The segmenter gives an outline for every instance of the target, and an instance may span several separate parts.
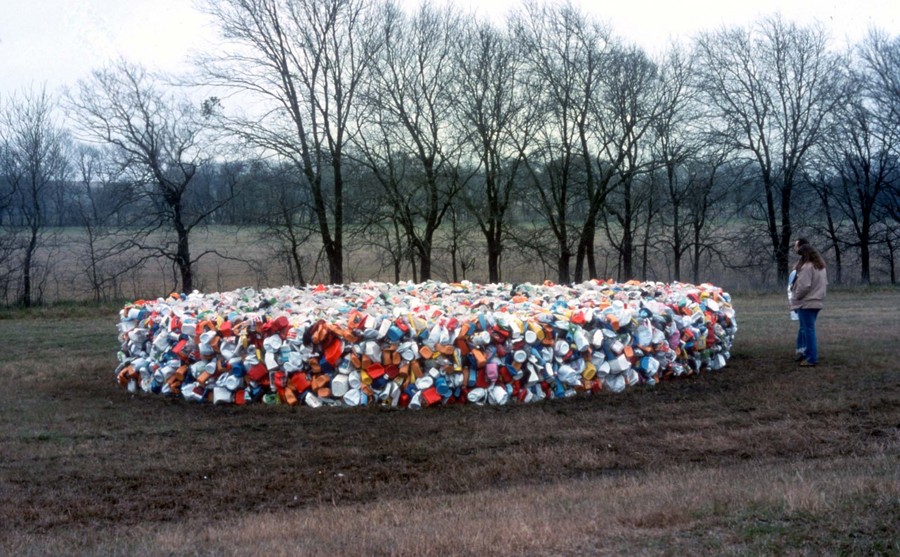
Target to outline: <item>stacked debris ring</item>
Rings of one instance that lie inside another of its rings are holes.
[[[255,403],[305,405],[309,407],[379,405],[412,408],[458,403],[500,405],[608,391],[724,368],[738,327],[729,294],[714,285],[631,281],[624,283],[594,280],[575,285],[491,284],[426,282],[422,284],[373,282],[255,290],[247,288],[223,293],[172,294],[169,298],[129,303],[120,312],[117,381],[129,391],[181,396],[190,401],[241,404]]]

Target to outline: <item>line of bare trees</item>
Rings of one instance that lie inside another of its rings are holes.
[[[292,282],[343,282],[354,253],[378,254],[393,278],[503,281],[512,268],[528,267],[560,283],[603,277],[702,281],[712,267],[753,273],[765,280],[783,282],[789,270],[791,241],[800,234],[814,239],[826,251],[838,283],[851,267],[861,283],[896,281],[900,172],[900,39],[874,29],[861,43],[837,50],[821,26],[800,26],[775,15],[746,25],[706,32],[655,57],[617,38],[608,26],[567,3],[526,3],[499,25],[429,2],[408,13],[391,0],[207,0],[206,8],[220,27],[221,45],[195,58],[184,78],[164,78],[124,59],[98,69],[57,99],[41,90],[0,98],[0,299],[26,305],[40,301],[57,250],[68,249],[93,299],[119,296],[130,272],[151,262],[172,272],[171,287],[188,292],[197,284],[196,263],[203,257],[228,258],[228,253],[194,247],[194,232],[212,224],[246,225],[275,246]],[[59,241],[59,230],[77,229],[82,239],[73,246]]]

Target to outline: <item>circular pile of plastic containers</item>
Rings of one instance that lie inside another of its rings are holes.
[[[320,406],[385,405],[410,409],[456,403],[502,405],[607,390],[620,393],[627,387],[723,368],[727,362],[737,327],[730,296],[715,286],[678,283],[591,281],[576,285],[489,284],[428,282],[419,284],[373,282],[303,288],[247,289],[211,294],[194,293],[131,303],[122,308],[118,327],[121,350],[116,375],[120,384],[129,390],[181,396],[190,401],[241,404],[257,403]]]

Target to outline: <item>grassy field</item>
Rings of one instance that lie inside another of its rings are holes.
[[[192,254],[208,253],[195,264],[195,288],[202,291],[225,291],[243,287],[279,287],[293,282],[291,273],[276,241],[266,235],[263,229],[251,227],[214,226],[195,231],[191,237]],[[51,303],[73,300],[93,300],[93,294],[86,273],[87,243],[83,231],[74,228],[55,229],[46,242],[48,247],[37,251],[43,270],[35,287],[42,301]],[[167,296],[175,287],[178,276],[168,259],[148,260],[102,289],[102,299]],[[394,281],[393,269],[383,251],[358,230],[350,230],[345,248],[344,282],[373,280]],[[772,286],[776,279],[773,265],[755,269],[738,268],[724,269],[717,261],[704,262],[702,279],[730,291],[758,291]],[[506,249],[502,263],[502,281],[542,283],[547,278],[556,279],[556,272],[536,259],[533,254],[514,249]],[[604,239],[597,236],[598,278],[611,278],[623,281],[631,279],[670,281],[674,275],[658,253],[653,257],[645,274],[637,262],[634,271],[638,276],[616,276],[616,258]],[[457,278],[481,282],[488,281],[484,239],[474,232],[463,244],[467,255],[476,254],[465,276],[459,268]],[[303,244],[304,281],[314,284],[328,281],[327,264],[321,257],[319,244],[312,239]],[[441,229],[435,241],[432,278],[445,281],[453,281],[452,263],[447,247],[450,242],[447,229]],[[858,284],[858,272],[853,262],[845,256],[844,284]],[[403,263],[400,280],[414,280],[415,274],[407,261]],[[692,281],[689,266],[686,260],[682,265],[682,281]],[[873,269],[873,281],[886,281],[886,274]],[[16,301],[16,289],[12,288],[5,301],[10,305]],[[109,263],[105,273],[122,265]],[[101,244],[109,244],[112,240],[107,238]]]
[[[900,290],[832,291],[819,321],[820,367],[801,369],[792,360],[796,323],[789,320],[782,295],[735,296],[739,327],[732,360],[724,370],[629,392],[497,408],[460,406],[414,411],[201,405],[149,395],[130,396],[114,383],[116,307],[65,306],[0,313],[0,555],[64,554],[113,555],[619,555],[900,554]]]

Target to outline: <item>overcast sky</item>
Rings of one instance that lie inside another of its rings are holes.
[[[193,8],[194,0],[0,0],[0,98],[24,88],[46,86],[51,93],[87,75],[90,70],[120,55],[151,68],[176,72],[184,68],[184,62],[190,50],[203,48],[215,40],[215,31],[204,16]],[[723,25],[745,25],[759,17],[780,11],[784,18],[806,24],[818,19],[829,29],[837,44],[859,40],[872,24],[894,36],[900,35],[900,0],[758,0],[739,2],[724,0],[572,0],[611,25],[613,32],[654,52],[662,50],[671,38],[688,38],[700,30],[717,28]],[[451,1],[466,10],[477,9],[483,16],[499,18],[521,3],[514,0]],[[416,0],[404,0],[403,4],[416,5]]]

